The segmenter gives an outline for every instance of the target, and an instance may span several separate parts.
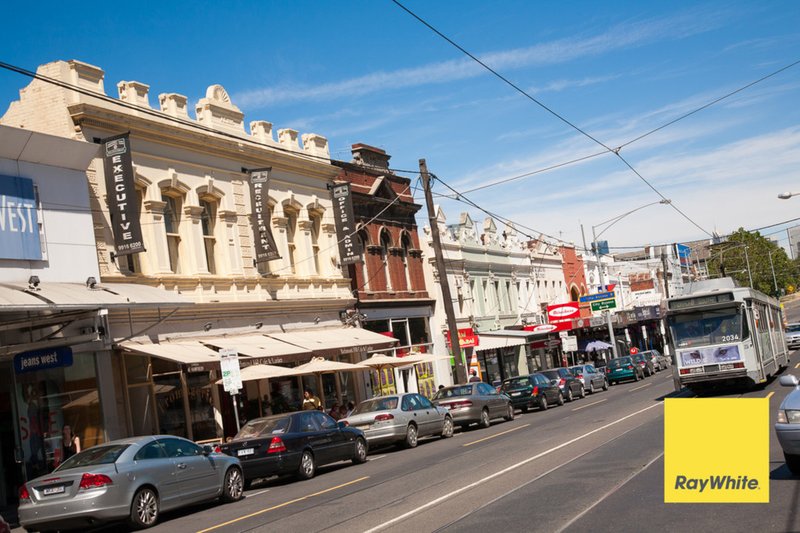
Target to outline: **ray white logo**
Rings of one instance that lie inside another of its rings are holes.
[[[720,476],[709,476],[706,478],[688,478],[687,476],[677,475],[674,489],[679,490],[695,491],[702,493],[706,490],[755,490],[759,489],[759,480],[745,475],[741,476],[732,476],[728,475]]]

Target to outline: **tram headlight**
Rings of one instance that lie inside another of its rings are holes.
[[[800,410],[779,410],[777,422],[785,424],[800,424]]]

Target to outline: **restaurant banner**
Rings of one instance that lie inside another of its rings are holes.
[[[547,310],[548,322],[555,327],[555,331],[564,331],[572,329],[572,319],[580,317],[580,313],[579,302],[569,302],[561,304],[548,305]]]
[[[362,262],[362,250],[359,242],[355,237],[355,224],[350,185],[349,183],[341,183],[329,186],[331,190],[336,232],[339,248],[340,264],[345,265]]]
[[[479,346],[479,336],[475,334],[474,328],[462,328],[457,330],[460,348],[475,347]],[[451,344],[449,331],[445,331],[445,338],[448,348],[449,348]]]
[[[255,242],[255,260],[257,264],[281,258],[271,231],[270,212],[268,202],[269,177],[271,168],[253,169],[249,171],[249,180],[252,207],[253,211],[251,217]]]
[[[145,252],[140,223],[139,203],[136,194],[131,155],[129,133],[118,135],[101,140],[104,150],[104,163],[107,198],[114,241],[115,255],[119,256]]]

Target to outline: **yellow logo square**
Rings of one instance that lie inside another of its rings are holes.
[[[769,503],[769,402],[767,398],[666,398],[665,406],[664,503]]]

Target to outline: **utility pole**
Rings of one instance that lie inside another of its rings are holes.
[[[430,178],[425,159],[419,159],[420,172],[424,190],[430,225],[432,242],[442,296],[442,302],[445,312],[452,353],[455,363],[455,377],[456,383],[467,383],[467,374],[460,346],[456,321],[446,268],[441,247],[440,235],[431,190]]]
[[[597,241],[596,226],[592,226],[593,247],[598,267],[600,283],[603,291],[607,291],[607,288],[604,277],[603,265],[602,264]],[[614,331],[611,314],[609,310],[603,310],[601,315],[605,316],[607,324],[607,328],[614,358],[619,357]]]
[[[667,259],[666,254],[662,246],[661,256],[663,277],[664,281],[665,295],[666,299],[669,299],[669,287],[668,280],[667,263]]]

